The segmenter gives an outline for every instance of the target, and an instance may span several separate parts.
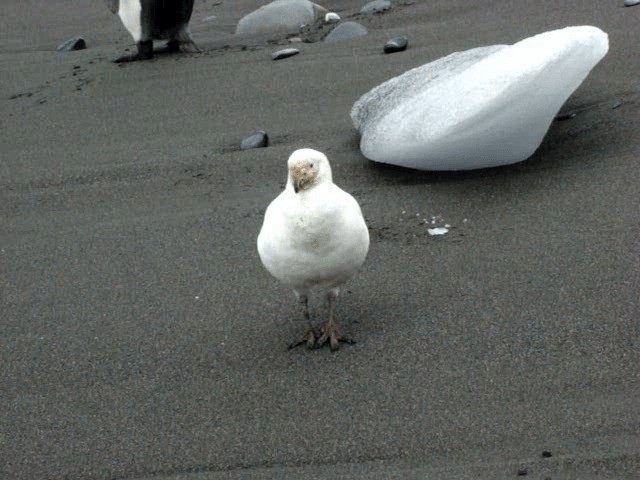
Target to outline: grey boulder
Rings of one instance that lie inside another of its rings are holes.
[[[340,24],[327,35],[324,40],[326,42],[332,42],[346,40],[366,35],[368,34],[368,30],[362,25],[356,22],[349,21]]]
[[[388,0],[375,0],[364,5],[360,11],[360,13],[370,14],[381,13],[391,8],[391,2]]]
[[[318,19],[323,17],[328,11],[324,7],[307,0],[277,0],[263,6],[247,15],[238,22],[235,33],[238,35],[250,35],[284,33],[291,33],[298,32],[303,24],[312,24]]]

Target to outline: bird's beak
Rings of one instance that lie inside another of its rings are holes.
[[[294,179],[293,181],[293,185],[294,191],[296,194],[299,192],[300,188],[300,183],[298,179]]]

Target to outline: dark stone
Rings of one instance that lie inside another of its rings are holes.
[[[350,39],[366,35],[368,34],[368,30],[362,25],[356,22],[349,21],[340,24],[330,32],[324,40],[326,42],[332,42]]]
[[[638,5],[640,5],[640,0],[625,0],[624,2],[624,6],[627,7]]]
[[[547,458],[552,457],[552,453],[548,451],[543,451],[542,453],[542,457]]]
[[[387,42],[384,46],[384,53],[393,53],[405,50],[408,44],[408,38],[405,36],[400,36],[392,39]]]
[[[288,48],[281,50],[277,51],[272,54],[272,59],[274,60],[278,60],[290,57],[296,55],[301,52],[298,49],[294,48]]]
[[[517,475],[520,476],[526,476],[528,473],[528,471],[526,467],[520,467],[517,472]]]
[[[57,51],[66,52],[87,49],[85,40],[81,37],[77,37],[68,40],[64,42],[57,47]]]
[[[360,13],[370,14],[381,13],[391,8],[391,2],[388,0],[376,0],[366,4],[361,8]]]
[[[259,130],[260,131],[255,131],[250,134],[241,141],[240,148],[241,150],[245,150],[257,148],[262,148],[268,146],[268,136],[266,132]]]
[[[555,117],[555,120],[558,121],[563,121],[573,119],[577,114],[574,112],[570,112],[568,113],[559,115]]]

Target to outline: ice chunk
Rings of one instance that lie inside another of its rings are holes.
[[[352,106],[351,117],[361,136],[360,146],[364,155],[371,160],[425,170],[450,170],[484,168],[518,162],[531,156],[538,147],[560,107],[608,51],[608,35],[596,27],[578,26],[547,32],[523,40],[511,46],[497,45],[458,52],[411,70],[380,85],[364,95]]]
[[[263,6],[240,19],[236,28],[236,34],[241,35],[250,35],[276,33],[291,33],[298,32],[301,25],[314,23],[318,18],[322,18],[328,11],[321,6],[307,0],[277,0]]]
[[[442,227],[436,227],[434,228],[428,228],[427,230],[428,234],[433,236],[436,235],[443,235],[449,232],[448,228]]]

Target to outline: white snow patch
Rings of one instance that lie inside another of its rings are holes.
[[[449,229],[444,227],[436,227],[434,228],[428,228],[427,231],[430,235],[434,236],[435,235],[443,235],[447,233],[448,233]]]

